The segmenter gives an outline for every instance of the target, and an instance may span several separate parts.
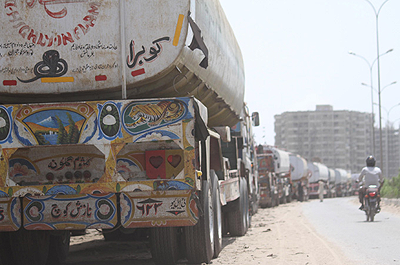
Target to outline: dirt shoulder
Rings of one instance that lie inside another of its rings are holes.
[[[213,260],[211,264],[215,265],[226,264],[232,265],[263,264],[296,264],[307,265],[332,264],[357,264],[347,258],[339,247],[316,232],[313,227],[302,213],[303,204],[311,202],[299,202],[295,201],[275,208],[260,209],[252,219],[252,226],[244,237],[224,237],[223,241],[224,247],[218,258]],[[95,230],[88,230],[88,234],[71,238],[70,256],[65,264],[83,265],[103,265],[107,264],[120,265],[136,265],[153,264],[149,250],[144,242],[106,242],[100,232]],[[386,211],[400,216],[400,201],[382,199],[382,211]],[[355,196],[351,201],[358,205],[358,200]]]
[[[212,264],[304,264],[353,264],[352,261],[347,259],[338,247],[317,233],[302,214],[302,207],[301,203],[297,201],[274,208],[260,209],[258,213],[253,217],[252,226],[244,237],[236,238],[224,238],[225,246],[218,259],[213,260]]]

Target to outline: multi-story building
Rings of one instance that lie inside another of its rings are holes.
[[[382,143],[383,165],[379,167],[381,167],[383,171],[385,176],[391,178],[399,175],[400,161],[400,128],[396,129],[390,124],[385,126],[387,127],[382,128]],[[378,127],[375,130],[375,150],[377,162],[381,165],[380,160],[380,133]]]
[[[275,144],[278,148],[282,148],[294,153],[298,154],[310,161],[318,161],[326,165],[331,168],[342,168],[352,172],[360,172],[365,163],[366,157],[372,153],[372,143],[371,114],[362,112],[343,110],[334,111],[332,106],[328,105],[317,105],[315,111],[308,111],[286,112],[279,115],[275,115]]]

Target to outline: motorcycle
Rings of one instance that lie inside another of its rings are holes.
[[[374,185],[370,185],[366,190],[366,193],[364,197],[364,210],[366,214],[367,219],[367,223],[369,221],[373,222],[374,221],[374,217],[376,214],[380,212],[380,208],[378,206],[378,201],[380,196],[378,190],[378,186]]]

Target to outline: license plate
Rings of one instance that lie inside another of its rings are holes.
[[[100,196],[86,195],[75,195],[77,196],[65,195],[44,196],[36,197],[26,197],[23,201],[23,211],[24,225],[25,229],[30,230],[38,229],[45,230],[71,230],[93,228],[113,228],[117,222],[117,203],[115,194],[109,194]]]

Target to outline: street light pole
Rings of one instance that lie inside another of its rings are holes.
[[[380,163],[382,168],[383,163],[383,159],[382,140],[382,127],[381,106],[381,99],[380,78],[380,70],[379,49],[379,15],[382,8],[389,0],[384,1],[377,11],[374,6],[370,1],[371,0],[364,0],[367,1],[371,6],[375,14],[376,22],[376,32],[377,52],[377,65],[378,71],[377,69],[378,75],[378,87],[379,107],[379,123],[380,143],[380,153],[381,159]]]
[[[397,103],[397,104],[391,107],[387,113],[387,119],[386,136],[386,171],[387,177],[391,177],[387,174],[389,174],[389,141],[389,123],[390,125],[389,115],[392,109],[400,105],[400,103]]]
[[[372,70],[375,63],[378,59],[380,57],[393,51],[393,49],[389,49],[389,50],[382,54],[381,54],[371,63],[364,57],[351,51],[347,52],[351,55],[353,55],[362,59],[366,62],[369,68],[370,73],[371,101],[371,123],[372,135],[373,155],[375,155],[375,136],[374,117],[374,112],[373,89],[374,91],[373,85]],[[361,84],[367,86],[369,86],[367,84],[363,83]]]

